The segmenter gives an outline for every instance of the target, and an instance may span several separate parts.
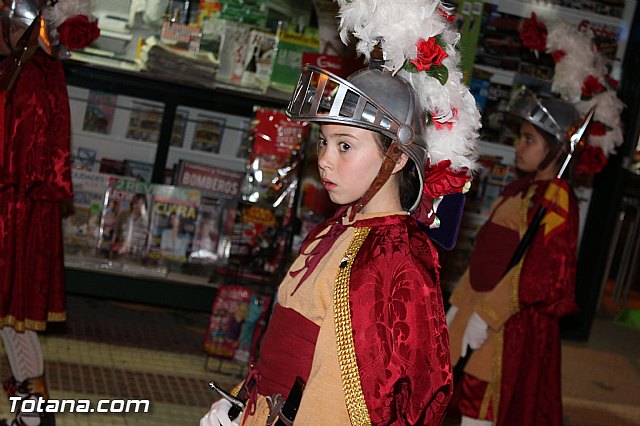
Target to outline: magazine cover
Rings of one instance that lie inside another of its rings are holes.
[[[76,151],[76,155],[72,155],[72,163],[74,168],[80,169],[88,171],[98,171],[99,167],[99,163],[97,159],[97,150],[92,148],[85,147],[79,146]]]
[[[133,101],[131,113],[126,133],[127,138],[146,142],[157,143],[159,138],[161,123],[162,121],[163,109],[162,105]]]
[[[247,87],[254,88],[264,92],[268,89],[271,73],[273,58],[275,55],[276,39],[275,34],[262,31],[256,29],[252,29],[249,36],[249,43],[245,52],[244,69],[241,80],[241,85]]]
[[[100,225],[105,194],[110,184],[117,180],[117,176],[88,171],[74,168],[71,172],[74,191],[73,202],[73,213],[63,219],[63,234],[64,244],[73,248],[66,251],[79,252],[95,250],[100,234]]]
[[[194,137],[191,146],[191,150],[206,151],[204,152],[218,153],[219,151],[226,120],[223,118],[210,115],[198,114],[196,121],[196,125]]]
[[[267,318],[269,311],[272,298],[266,295],[258,294],[254,292],[248,304],[245,321],[242,325],[237,347],[235,351],[234,359],[238,362],[245,364],[250,363],[257,352],[259,342],[266,325]]]
[[[119,175],[124,176],[125,172],[125,165],[124,161],[107,158],[102,158],[100,161],[99,172],[103,173]]]
[[[117,95],[111,93],[93,90],[90,90],[82,126],[82,131],[94,132],[104,134],[110,134],[117,105]]]
[[[175,118],[173,124],[172,134],[171,141],[171,146],[178,147],[183,147],[184,138],[185,130],[187,125],[189,114],[188,110],[178,108],[176,111]]]
[[[241,185],[244,178],[244,173],[227,170],[208,165],[182,160],[177,165],[175,183],[179,186],[199,189],[202,196],[190,260],[205,262],[214,262],[223,255],[223,247],[219,242],[232,233],[237,202],[240,192]]]
[[[124,175],[143,182],[151,182],[152,178],[154,164],[150,163],[143,162],[131,160],[124,160]]]
[[[226,358],[235,358],[243,363],[247,361],[262,331],[271,300],[270,296],[262,296],[245,287],[233,285],[221,285],[212,304],[212,309],[208,329],[204,341],[204,349],[209,354]]]
[[[100,233],[98,243],[98,247],[101,253],[110,258],[121,258],[142,259],[146,253],[146,242],[148,237],[149,223],[149,209],[154,186],[153,184],[123,178],[120,178],[111,183],[105,194],[100,225]]]
[[[178,187],[166,185],[154,185],[152,207],[150,218],[150,233],[148,241],[148,256],[152,259],[164,259],[176,262],[186,262],[192,249],[192,244],[198,217],[198,210],[200,206],[200,191],[196,189]]]

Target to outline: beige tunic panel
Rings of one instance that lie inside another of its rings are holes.
[[[460,356],[462,348],[462,340],[466,326],[472,314],[476,312],[489,326],[487,341],[473,353],[466,367],[465,372],[487,382],[491,382],[494,378],[496,361],[500,358],[502,353],[501,338],[502,327],[509,317],[518,312],[517,294],[520,267],[513,267],[490,292],[476,292],[471,287],[468,268],[458,283],[450,299],[451,304],[458,307],[458,311],[449,327],[452,366],[456,364]],[[529,198],[511,197],[504,201],[491,219],[494,223],[516,231],[521,232],[520,215],[521,203],[529,203]],[[496,201],[494,208],[502,199]]]
[[[293,279],[288,273],[278,291],[278,302],[284,307],[292,308],[317,324],[320,328],[309,379],[296,418],[296,424],[308,426],[349,425],[350,423],[343,390],[337,354],[335,327],[333,315],[333,293],[338,267],[354,235],[354,228],[348,227],[324,256],[303,285],[293,294],[294,289],[304,274],[300,273]],[[258,396],[255,415],[246,419],[244,425],[264,426],[268,415],[268,406],[264,397]],[[289,271],[299,271],[304,265],[307,255],[301,254],[295,261]],[[355,220],[359,220],[379,216],[358,214]],[[308,248],[307,253],[314,247],[315,243]],[[404,214],[399,212],[387,214]]]

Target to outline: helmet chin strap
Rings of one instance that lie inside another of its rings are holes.
[[[398,143],[394,140],[387,150],[382,164],[374,180],[363,196],[358,200],[351,210],[349,220],[352,221],[357,213],[360,212],[382,187],[387,181],[391,175],[397,163],[401,156],[402,152],[398,147]]]

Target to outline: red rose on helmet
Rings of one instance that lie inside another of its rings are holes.
[[[421,39],[420,40],[417,45],[417,49],[418,53],[416,59],[409,61],[414,65],[418,71],[430,70],[432,65],[435,66],[440,66],[442,62],[448,55],[436,41],[436,37],[432,37],[427,40]]]
[[[84,15],[76,15],[64,21],[57,29],[59,36],[59,42],[64,45],[70,50],[77,50],[89,46],[93,41],[99,37],[100,33],[97,20],[93,22],[89,22],[88,17]]]
[[[554,63],[558,63],[562,58],[566,56],[566,52],[563,50],[556,50],[551,53],[551,55],[554,61]]]
[[[530,18],[524,21],[520,30],[520,37],[524,46],[536,51],[543,51],[546,49],[547,39],[547,30],[545,24],[537,19],[536,13],[532,13]]]
[[[424,181],[424,194],[432,198],[437,198],[444,195],[463,192],[464,187],[470,179],[467,168],[463,168],[459,171],[450,170],[451,160],[444,160],[431,167],[427,166]]]
[[[575,171],[577,175],[594,174],[599,173],[607,163],[607,158],[601,148],[591,145],[587,145],[579,157],[577,162]]]
[[[591,125],[589,129],[589,134],[595,136],[604,136],[606,133],[607,129],[604,123],[603,123],[599,121],[594,121]]]
[[[605,89],[604,87],[595,76],[589,75],[583,83],[582,88],[582,96],[585,98],[590,98],[595,95],[604,91]]]

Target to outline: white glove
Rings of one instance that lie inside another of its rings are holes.
[[[446,314],[446,320],[447,326],[450,326],[458,311],[458,309],[455,305],[451,305],[449,308],[449,309]]]
[[[239,421],[241,414],[233,421],[230,420],[228,414],[229,410],[232,406],[230,402],[223,398],[212,404],[210,411],[200,420],[200,426],[239,426]]]
[[[474,350],[480,348],[486,340],[488,336],[488,325],[475,311],[468,322],[463,336],[461,356],[464,357],[467,352],[467,346],[470,346]]]

